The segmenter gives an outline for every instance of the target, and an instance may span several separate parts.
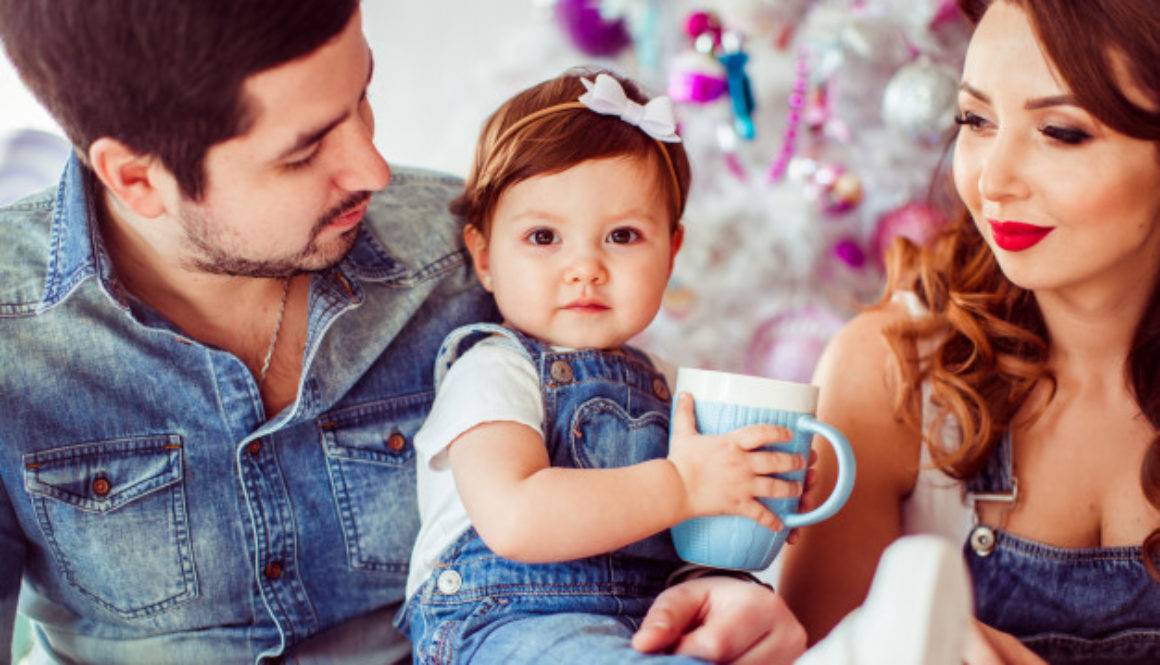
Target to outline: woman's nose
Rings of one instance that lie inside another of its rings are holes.
[[[1029,190],[1027,183],[1023,175],[1023,168],[1028,148],[1013,137],[1000,132],[991,142],[982,156],[979,173],[979,193],[985,200],[1000,201],[1026,196]]]

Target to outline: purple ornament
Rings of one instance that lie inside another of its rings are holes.
[[[833,250],[836,256],[848,266],[857,269],[862,267],[866,261],[866,257],[865,253],[855,240],[847,238],[839,241],[835,244]]]
[[[878,219],[873,239],[875,259],[881,262],[886,251],[892,243],[895,237],[902,236],[921,246],[930,243],[946,223],[945,217],[936,209],[923,203],[911,202],[885,213]]]
[[[594,56],[607,56],[614,55],[632,42],[624,20],[610,21],[600,15],[600,0],[557,0],[555,7],[555,16],[575,47],[586,54]]]
[[[816,364],[829,340],[835,335],[845,322],[844,317],[827,307],[815,304],[787,308],[759,325],[748,344],[745,360],[745,369],[749,374],[809,384]]]

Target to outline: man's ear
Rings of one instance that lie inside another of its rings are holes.
[[[463,229],[464,242],[472,258],[475,271],[484,289],[492,293],[492,279],[489,266],[488,243],[482,232],[474,224],[467,224]]]
[[[140,155],[121,142],[109,137],[102,137],[91,143],[88,152],[88,162],[94,173],[104,186],[126,206],[139,216],[150,219],[155,218],[166,212],[164,189],[175,186],[174,179],[155,157]]]

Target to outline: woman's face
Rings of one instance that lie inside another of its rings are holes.
[[[980,20],[967,51],[959,97],[960,123],[953,164],[956,188],[1009,280],[1022,287],[1039,291],[1058,291],[1069,296],[1150,285],[1160,268],[1160,155],[1155,144],[1116,133],[1079,106],[1038,42],[1025,12],[1014,4],[997,0]],[[1138,89],[1129,84],[1122,87],[1133,100],[1146,102]]]

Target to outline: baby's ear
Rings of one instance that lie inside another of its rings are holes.
[[[141,217],[148,219],[156,218],[166,212],[165,202],[167,190],[176,187],[176,182],[171,173],[154,157],[137,153],[121,142],[109,137],[102,137],[91,143],[87,154],[88,162],[96,176],[107,189],[128,208]]]
[[[484,289],[491,293],[492,290],[492,279],[490,271],[487,239],[479,228],[473,224],[467,224],[463,231],[464,243],[472,258],[475,271]]]
[[[675,257],[679,251],[683,242],[684,228],[682,224],[677,224],[672,233],[671,238],[669,269],[669,274],[671,275],[674,265]]]

